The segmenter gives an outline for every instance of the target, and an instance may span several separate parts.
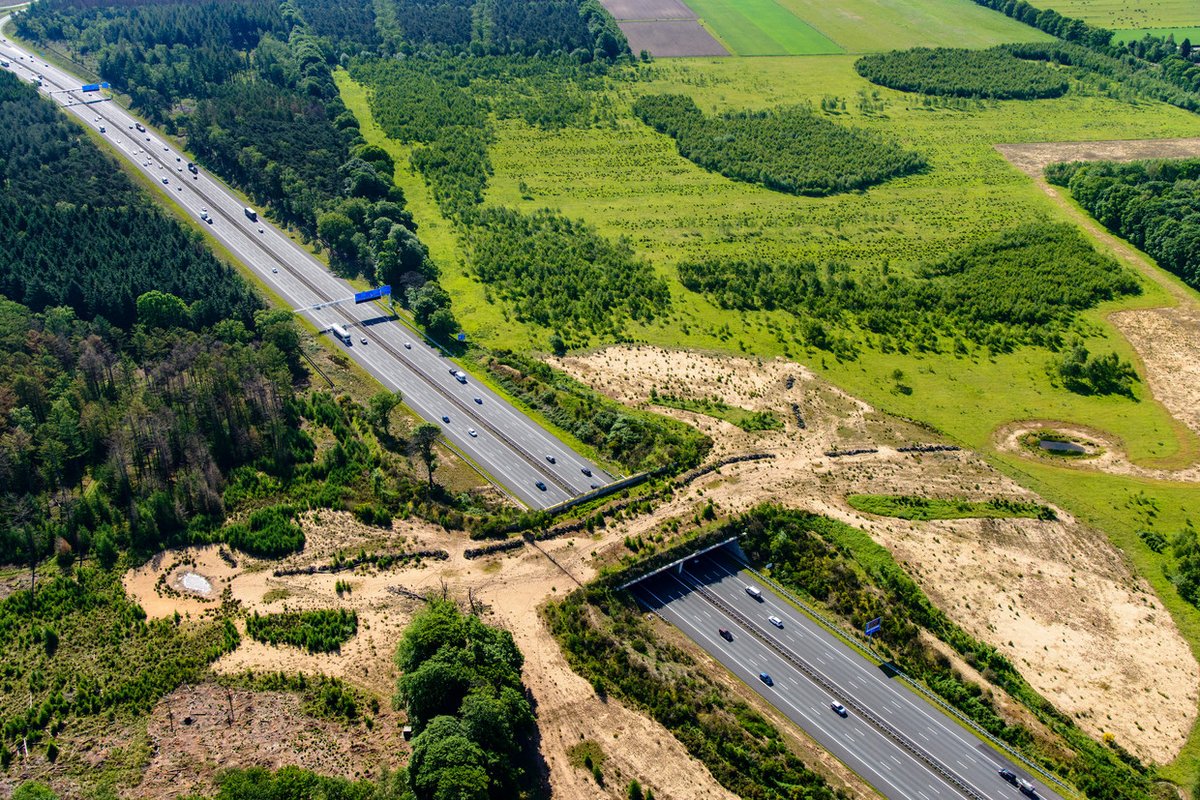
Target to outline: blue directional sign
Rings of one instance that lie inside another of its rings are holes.
[[[866,624],[864,631],[866,636],[871,636],[877,633],[881,630],[881,618],[875,618]]]
[[[87,92],[95,92],[100,90],[101,86],[97,82],[92,84],[87,84],[82,86],[81,91],[86,93]]]
[[[382,297],[391,295],[391,289],[390,285],[385,285],[377,288],[362,292],[356,293],[353,300],[356,304],[373,301]]]

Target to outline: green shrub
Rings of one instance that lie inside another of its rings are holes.
[[[266,558],[277,558],[302,550],[305,543],[305,536],[301,527],[295,523],[296,509],[288,505],[277,505],[259,509],[251,513],[247,522],[227,526],[223,532],[223,539],[233,547],[255,556]]]
[[[337,652],[343,644],[356,634],[358,622],[356,612],[340,609],[334,610],[325,609],[303,612],[288,612],[260,615],[256,612],[246,620],[247,634],[256,640],[272,644],[285,644],[305,649],[309,652]]]

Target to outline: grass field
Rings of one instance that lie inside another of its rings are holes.
[[[819,31],[800,19],[774,0],[687,0],[687,4],[719,41],[736,55],[743,56],[832,54],[843,52],[841,48]]]
[[[1010,500],[969,501],[965,499],[946,499],[896,495],[881,495],[853,494],[846,497],[847,503],[857,510],[876,515],[923,521],[934,520],[980,518],[1027,518],[1034,519],[1051,518],[1052,512],[1049,508],[1037,504]]]
[[[1138,40],[1147,35],[1164,38],[1169,35],[1173,35],[1177,43],[1182,43],[1185,38],[1194,42],[1200,42],[1200,25],[1190,27],[1179,27],[1157,28],[1127,29],[1115,31],[1114,41],[1122,42]]]
[[[1061,14],[1114,30],[1119,29],[1161,28],[1178,26],[1182,27],[1200,25],[1200,6],[1193,0],[1139,0],[1132,2],[1125,0],[1054,0],[1054,2],[1035,4],[1039,8],[1052,8]]]
[[[821,0],[778,0],[782,6],[826,35],[848,52],[857,53],[887,51],[918,46],[939,46],[981,48],[1003,43],[1026,41],[1050,41],[1054,37],[967,0],[922,0],[915,2],[900,0],[851,0],[832,4]]]

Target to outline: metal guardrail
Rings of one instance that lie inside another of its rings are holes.
[[[1007,754],[1047,781],[1054,784],[1072,796],[1079,796],[1078,791],[985,729],[976,722],[955,708],[919,681],[893,665],[891,669],[912,688],[932,703]],[[760,573],[744,561],[734,557],[735,562],[758,579],[770,586],[775,592],[785,597],[815,619],[833,634],[855,648],[861,645],[848,635],[840,626],[771,578]]]
[[[803,659],[778,643],[754,622],[700,583],[693,581],[693,588],[724,613],[735,620],[776,653],[801,671],[811,680],[856,713],[869,724],[892,740],[964,795],[972,800],[985,800],[987,799],[934,756],[911,740],[899,730],[856,701],[850,693],[844,691]]]

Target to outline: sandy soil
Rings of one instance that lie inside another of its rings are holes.
[[[1115,257],[1165,289],[1174,299],[1174,305],[1163,308],[1126,310],[1110,314],[1108,319],[1131,343],[1140,357],[1142,370],[1151,393],[1174,417],[1200,435],[1200,306],[1193,292],[1158,268],[1152,259],[1113,235],[1067,200],[1067,192],[1046,182],[1043,172],[1047,164],[1066,161],[1108,160],[1123,161],[1152,158],[1200,157],[1200,138],[1132,141],[1040,143],[997,145],[997,150],[1015,166],[1024,172],[1072,219]]]
[[[713,501],[722,512],[737,512],[768,499],[826,514],[866,529],[910,569],[927,593],[971,633],[997,646],[1019,665],[1029,682],[1095,736],[1111,731],[1123,745],[1149,760],[1169,762],[1181,747],[1195,717],[1200,688],[1200,669],[1166,610],[1103,535],[1060,511],[1060,520],[972,520],[919,523],[869,517],[847,507],[841,499],[849,492],[912,493],[941,496],[1038,498],[969,453],[900,454],[894,446],[930,441],[922,430],[880,415],[783,359],[766,362],[640,347],[612,349],[560,361],[562,369],[627,403],[647,402],[651,389],[699,397],[716,395],[732,405],[777,412],[788,421],[785,431],[747,434],[726,423],[686,412],[663,411],[694,422],[714,436],[716,456],[753,450],[774,453],[775,459],[727,466],[691,486],[654,514],[614,526],[618,533],[649,533],[669,517],[688,519],[698,501]],[[823,450],[878,446],[878,453],[842,458],[825,457]],[[799,405],[808,428],[799,431],[791,421],[791,402]],[[793,389],[785,389],[788,375],[795,379]]]

